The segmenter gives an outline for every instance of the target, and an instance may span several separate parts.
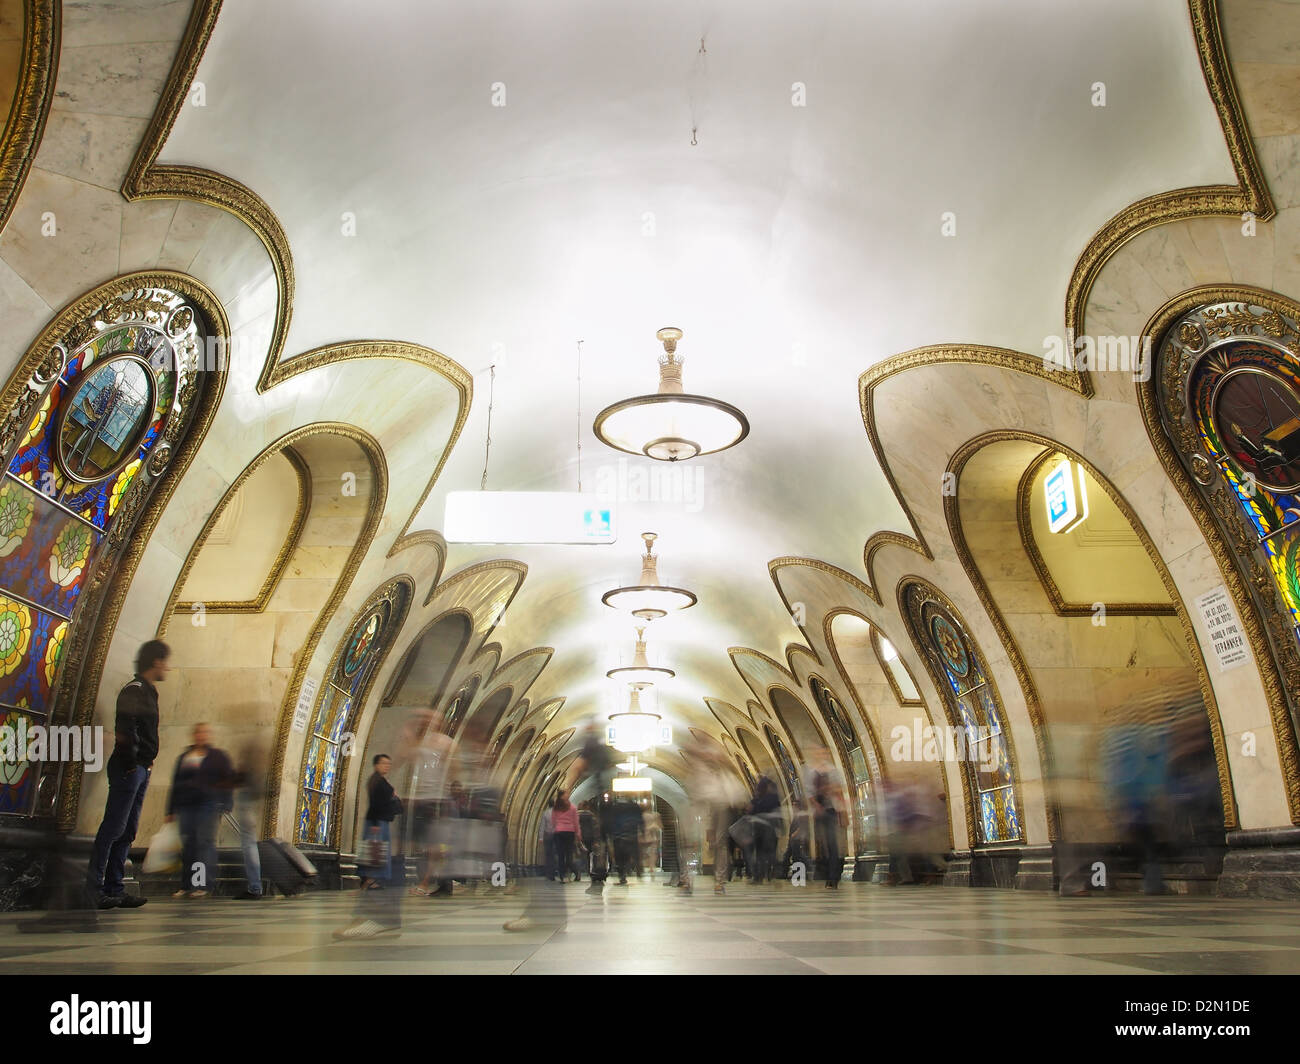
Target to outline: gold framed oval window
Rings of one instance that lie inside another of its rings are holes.
[[[95,483],[115,475],[135,457],[153,419],[157,394],[157,384],[151,366],[138,356],[123,354],[91,366],[75,385],[61,406],[56,432],[58,464],[66,477],[81,483]]]

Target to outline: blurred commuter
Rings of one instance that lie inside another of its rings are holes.
[[[811,865],[810,853],[811,825],[806,802],[801,797],[795,797],[791,803],[791,817],[784,861],[788,874],[792,874],[796,865],[802,864],[806,871]]]
[[[722,895],[735,863],[732,859],[732,840],[728,831],[737,818],[736,808],[744,804],[744,787],[735,774],[734,767],[719,746],[693,739],[686,747],[688,767],[687,790],[696,805],[704,840],[711,841],[713,865],[714,892]]]
[[[367,808],[358,847],[358,862],[362,867],[362,887],[353,924],[334,933],[336,939],[367,939],[382,933],[400,931],[402,890],[391,885],[392,843],[392,823],[403,811],[402,803],[388,779],[393,760],[387,754],[378,754],[372,759],[373,772],[367,784]]]
[[[1168,737],[1164,728],[1155,724],[1139,723],[1112,727],[1107,734],[1108,783],[1117,821],[1138,849],[1143,869],[1143,892],[1152,895],[1165,893],[1162,862],[1171,817]]]
[[[531,886],[528,905],[521,916],[504,924],[504,930],[512,932],[526,931],[540,926],[563,926],[567,921],[567,906],[564,889],[558,884],[548,886],[544,883],[535,881]],[[570,766],[560,789],[567,794],[587,775],[592,775],[597,785],[597,793],[603,795],[616,759],[614,752],[600,740],[599,729],[589,724],[581,751]]]
[[[759,884],[771,881],[774,871],[777,842],[783,823],[780,812],[780,795],[775,783],[765,775],[759,778],[751,801],[749,810],[753,823],[752,862],[747,859],[752,871],[752,883]]]
[[[641,840],[640,866],[643,871],[648,871],[652,879],[660,861],[660,852],[663,840],[662,818],[656,810],[646,807],[643,816],[643,824]],[[678,876],[682,874],[682,861],[679,857]],[[663,854],[665,869],[669,860],[668,854]]]
[[[641,876],[640,855],[640,841],[644,812],[640,804],[623,795],[614,801],[612,812],[612,831],[615,861],[619,876],[618,885],[628,885],[628,872],[634,871]]]
[[[410,756],[406,767],[404,793],[409,813],[404,826],[411,845],[402,848],[404,853],[412,851],[419,854],[418,881],[410,893],[420,896],[446,896],[452,893],[452,880],[441,874],[446,858],[440,847],[438,835],[442,821],[457,814],[454,799],[448,792],[446,781],[453,743],[445,731],[445,714],[425,711],[411,716],[404,736],[410,743]]]
[[[824,863],[826,887],[830,889],[837,889],[843,872],[843,857],[840,844],[840,835],[846,815],[839,806],[841,802],[841,791],[838,774],[834,769],[827,751],[822,751],[817,758],[818,764],[811,776],[812,809],[819,862]]]
[[[555,873],[556,852],[554,836],[554,798],[547,801],[539,820],[539,840],[542,846],[543,860],[543,870],[548,881],[555,881]]]
[[[215,885],[218,869],[216,840],[218,823],[222,814],[232,808],[234,769],[227,754],[211,745],[211,728],[205,723],[199,723],[193,729],[193,743],[182,752],[175,766],[167,807],[167,821],[177,820],[182,843],[181,886],[172,897],[202,898],[207,896]]]
[[[239,753],[239,760],[235,775],[236,791],[235,809],[246,882],[245,890],[235,897],[244,900],[257,900],[263,896],[258,838],[269,761],[267,745],[260,737],[255,737],[244,744]]]
[[[587,802],[579,812],[579,833],[582,845],[588,856],[588,869],[590,884],[585,893],[602,894],[608,873],[608,847],[598,808],[598,799],[592,799]]]

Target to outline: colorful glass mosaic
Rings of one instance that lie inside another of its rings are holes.
[[[344,752],[344,739],[353,715],[353,707],[361,704],[396,632],[404,618],[409,593],[404,583],[394,584],[392,596],[372,607],[352,628],[339,655],[337,663],[321,694],[315,711],[304,761],[297,833],[298,844],[328,845],[330,841],[332,797],[335,790],[339,768]]]
[[[1015,788],[1015,771],[1006,739],[1002,712],[997,702],[982,656],[970,641],[959,621],[919,584],[910,585],[905,598],[913,621],[929,638],[927,658],[941,669],[940,691],[969,738],[965,765],[967,776],[977,797],[980,829],[983,843],[1003,843],[1022,839]]]
[[[1217,464],[1256,533],[1293,628],[1300,634],[1300,364],[1272,344],[1243,339],[1219,346],[1196,363],[1188,378],[1188,403],[1205,452]]]
[[[145,317],[170,322],[172,339],[157,325],[141,320],[96,319],[84,333],[93,337],[66,357],[31,418],[6,469],[0,475],[0,711],[21,707],[43,721],[51,712],[69,628],[76,623],[77,603],[122,501],[171,416],[184,416],[178,405],[178,380],[189,371],[179,352],[196,350],[202,334],[196,314],[174,294],[152,289],[110,302],[119,317],[129,302]],[[0,813],[30,813],[40,766],[31,766],[20,780],[9,779],[11,765],[0,771]]]

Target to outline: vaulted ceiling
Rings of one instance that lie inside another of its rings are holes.
[[[207,168],[241,182],[264,200],[287,234],[297,284],[283,357],[356,337],[411,341],[440,351],[474,375],[474,402],[457,447],[411,528],[440,530],[446,492],[480,487],[490,404],[489,489],[568,490],[583,488],[631,484],[650,463],[611,452],[590,433],[596,410],[655,387],[658,326],[682,327],[686,390],[723,398],[746,411],[753,430],[738,448],[676,467],[680,498],[619,500],[620,541],[608,547],[449,548],[444,572],[503,554],[527,563],[528,575],[495,635],[509,656],[539,645],[556,649],[529,699],[566,698],[557,728],[614,705],[605,671],[631,648],[632,627],[599,602],[602,592],[638,578],[639,530],[658,531],[661,577],[698,593],[699,606],[651,627],[651,648],[678,672],[657,706],[675,725],[716,727],[705,697],[743,707],[752,695],[726,651],[743,645],[777,658],[799,634],[768,573],[775,557],[808,556],[863,576],[863,544],[875,531],[908,527],[869,447],[859,406],[858,376],[886,357],[925,345],[966,341],[1042,353],[1046,338],[1064,333],[1065,292],[1089,238],[1128,204],[1171,188],[1236,182],[1217,114],[1205,85],[1186,4],[1103,0],[1074,6],[1031,0],[769,4],[678,2],[643,5],[567,2],[322,4],[315,0],[226,0],[198,70],[203,95],[182,108],[158,161]],[[385,375],[374,373],[372,408],[385,409]]]

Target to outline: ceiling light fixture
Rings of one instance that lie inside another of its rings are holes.
[[[608,678],[631,684],[639,688],[652,686],[655,682],[675,678],[675,672],[671,669],[651,666],[648,661],[646,651],[645,630],[644,626],[638,626],[633,665],[611,669],[607,673]]]
[[[626,712],[611,714],[608,738],[609,744],[622,753],[642,753],[654,747],[660,737],[662,716],[642,711],[639,700],[640,692],[635,686],[631,688],[628,708]]]
[[[738,443],[748,435],[749,424],[744,414],[736,407],[716,399],[684,392],[682,382],[682,359],[676,355],[676,346],[683,334],[680,328],[664,327],[655,334],[664,345],[665,355],[659,358],[660,380],[657,393],[625,399],[602,410],[595,419],[593,430],[600,440],[614,449],[663,461],[675,462],[724,450]]]
[[[613,589],[602,596],[602,602],[612,608],[629,611],[634,616],[646,621],[651,621],[665,616],[669,611],[688,608],[698,601],[694,594],[684,589],[660,585],[657,570],[658,556],[652,553],[653,542],[658,538],[657,533],[647,532],[641,534],[647,548],[642,560],[641,584]]]

